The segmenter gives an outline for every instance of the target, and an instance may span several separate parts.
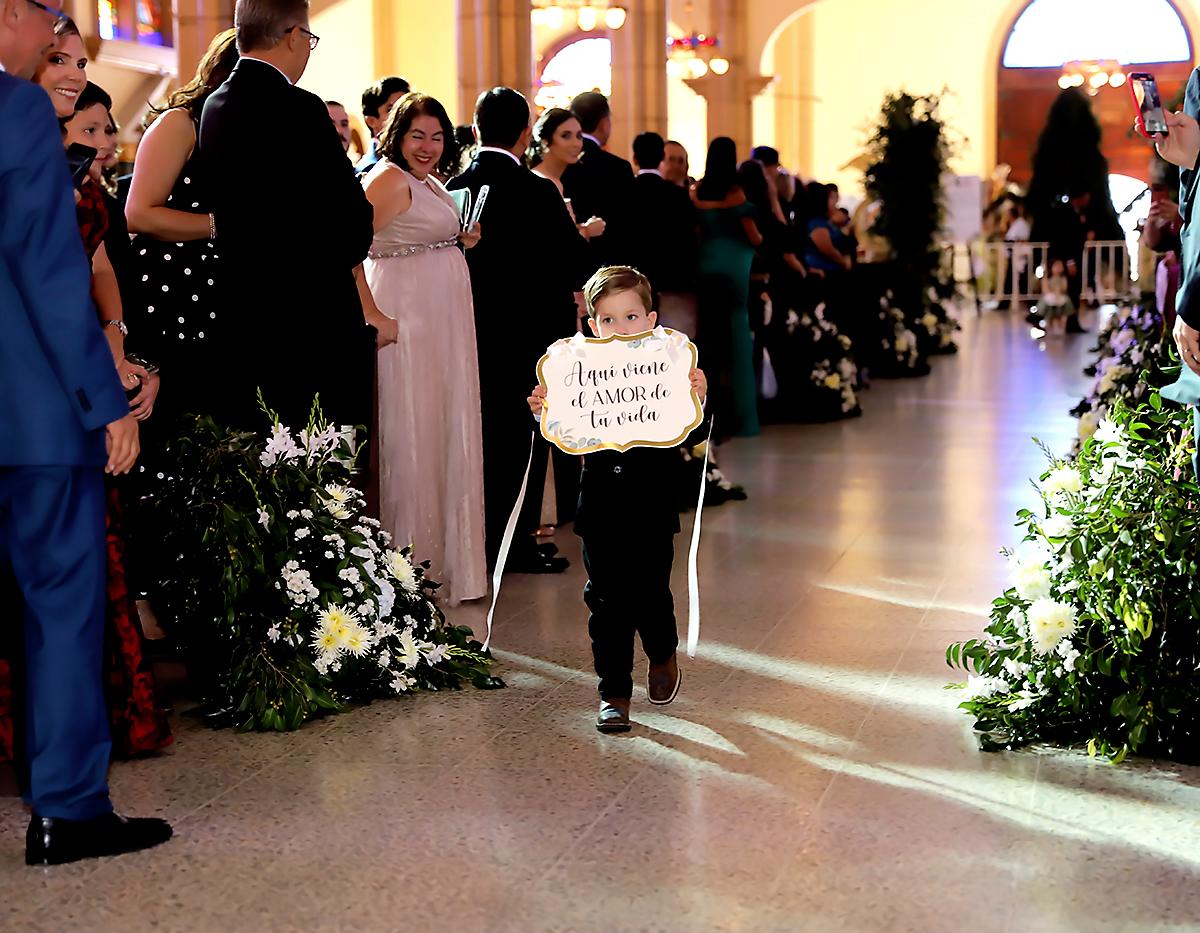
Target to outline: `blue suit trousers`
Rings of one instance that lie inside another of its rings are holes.
[[[83,821],[112,811],[107,783],[111,738],[102,683],[106,591],[105,494],[103,470],[95,466],[0,466],[0,560],[8,560],[24,599],[25,699],[25,744],[28,760],[26,799],[38,816]]]

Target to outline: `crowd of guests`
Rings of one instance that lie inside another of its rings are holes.
[[[579,331],[587,317],[581,289],[592,274],[606,266],[631,266],[646,274],[658,321],[695,339],[709,381],[708,412],[714,417],[708,476],[699,477],[700,450],[681,449],[680,468],[709,483],[714,499],[744,498],[746,492],[723,477],[718,453],[731,439],[757,435],[764,420],[826,420],[859,412],[856,394],[872,364],[878,300],[863,302],[855,221],[840,206],[836,186],[804,181],[783,169],[771,147],[757,147],[741,162],[730,138],[713,139],[700,177],[690,175],[689,153],[679,143],[641,132],[632,143],[632,163],[609,149],[613,117],[608,100],[597,92],[581,93],[568,108],[536,114],[518,90],[496,87],[480,96],[469,128],[455,127],[442,104],[401,78],[387,76],[362,94],[362,115],[371,139],[359,143],[346,108],[295,87],[320,39],[310,30],[305,0],[238,0],[236,27],[214,38],[195,75],[148,114],[131,176],[116,178],[118,128],[106,92],[87,79],[88,57],[78,29],[52,7],[54,40],[41,52],[32,80],[49,95],[75,186],[77,232],[91,269],[90,293],[130,412],[119,421],[122,444],[141,447],[135,470],[111,468],[107,489],[107,689],[114,754],[148,753],[172,741],[143,655],[143,623],[152,628],[143,557],[155,545],[127,521],[168,480],[158,464],[198,415],[238,428],[264,430],[259,398],[286,425],[306,424],[315,396],[332,424],[364,426],[370,455],[363,480],[386,528],[430,563],[450,606],[483,597],[527,469],[527,490],[506,570],[523,573],[560,573],[567,567],[545,527],[571,522],[579,485],[579,460],[552,451],[536,430],[525,400],[537,360],[553,341]],[[269,112],[286,151],[305,154],[262,169],[261,154],[247,145]],[[13,692],[7,665],[0,662],[0,756],[12,756]],[[547,473],[552,466],[556,496],[546,503]]]

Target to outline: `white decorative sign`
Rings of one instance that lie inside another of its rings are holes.
[[[554,343],[538,363],[538,376],[547,393],[541,417],[541,435],[567,453],[582,454],[603,449],[624,451],[634,447],[672,447],[682,443],[703,418],[700,401],[690,388],[689,372],[696,366],[697,350],[684,334],[658,326],[652,331],[630,336],[614,335],[604,338],[587,338],[580,334]]]

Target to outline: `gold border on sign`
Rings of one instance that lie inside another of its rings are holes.
[[[695,390],[690,390],[695,412],[694,419],[675,440],[661,442],[647,441],[632,441],[625,444],[607,443],[595,444],[581,448],[571,448],[547,432],[548,409],[544,404],[539,424],[540,432],[545,439],[568,454],[580,455],[601,450],[615,450],[623,453],[635,447],[670,448],[680,445],[703,420],[703,409]],[[653,333],[656,328],[633,335],[612,334],[605,338],[584,337],[587,344],[605,344],[614,341],[631,342],[644,339]],[[550,356],[549,349],[537,363],[538,384],[548,388],[543,371],[543,366]],[[691,355],[691,365],[688,370],[696,368],[699,354],[694,343],[685,336],[685,341]],[[679,333],[673,329],[662,327],[664,333],[669,335]],[[574,338],[564,338],[556,343],[572,340]]]

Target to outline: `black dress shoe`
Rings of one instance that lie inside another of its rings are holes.
[[[108,857],[151,848],[167,841],[173,834],[172,828],[165,820],[149,818],[130,819],[111,813],[91,820],[79,821],[33,816],[27,829],[26,850],[26,865],[58,865],[89,858]]]
[[[562,573],[570,567],[570,561],[564,558],[536,552],[530,555],[525,555],[512,559],[506,567],[506,571],[513,573],[532,574],[555,574]]]
[[[1068,317],[1066,325],[1066,332],[1070,334],[1079,334],[1087,332],[1085,328],[1081,324],[1077,316],[1072,316]]]
[[[608,734],[628,732],[632,728],[629,717],[631,700],[627,699],[609,699],[602,701],[600,707],[596,722],[597,731]]]
[[[547,557],[552,557],[558,554],[559,550],[558,546],[552,543],[539,543],[536,547],[537,552],[541,555]]]

